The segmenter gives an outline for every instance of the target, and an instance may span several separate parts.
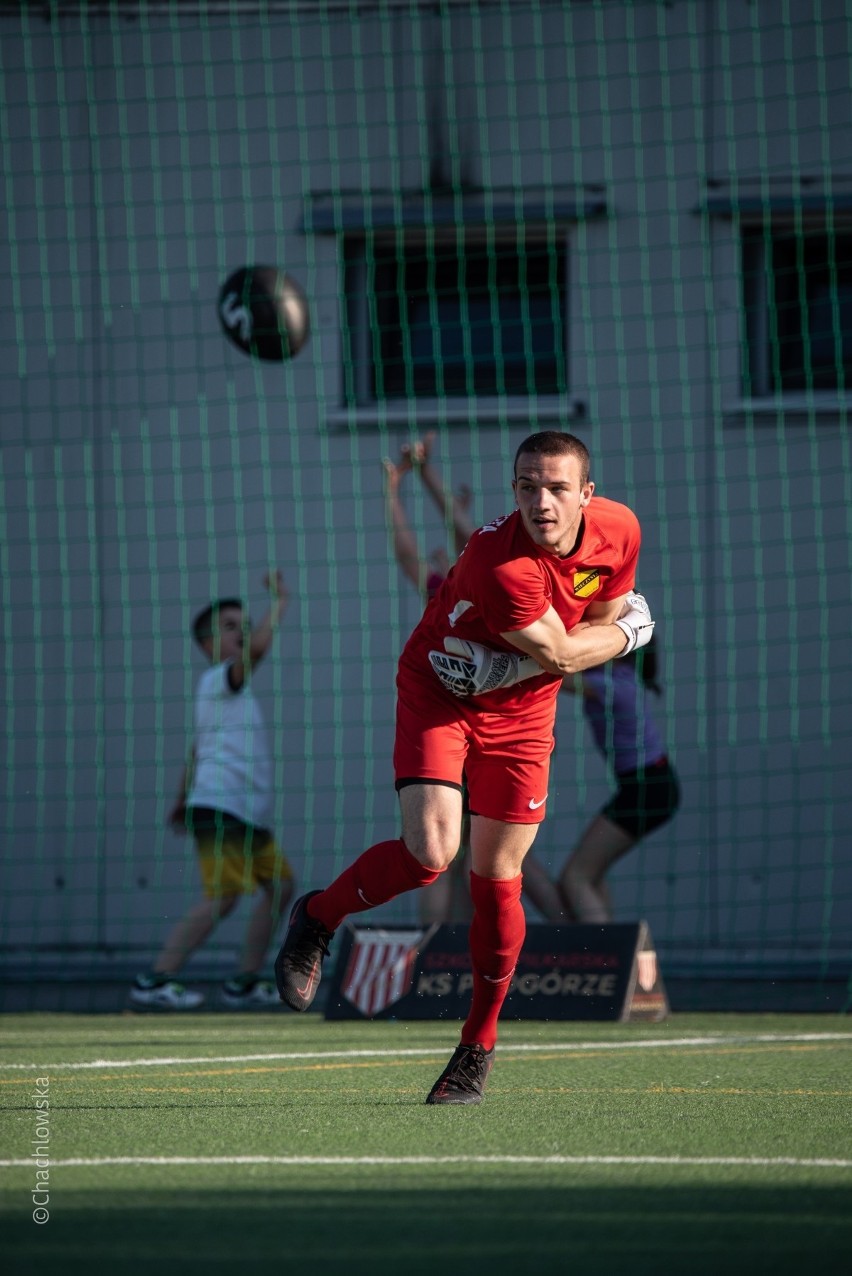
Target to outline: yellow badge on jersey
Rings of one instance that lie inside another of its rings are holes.
[[[573,586],[575,596],[582,598],[588,598],[599,590],[601,583],[601,577],[598,569],[586,569],[574,573]]]

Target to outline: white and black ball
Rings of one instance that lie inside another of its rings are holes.
[[[220,289],[218,301],[218,312],[224,332],[237,347],[249,356],[268,361],[284,361],[298,354],[308,338],[310,326],[307,298],[302,288],[292,276],[273,267],[255,265],[240,268],[230,275]]]

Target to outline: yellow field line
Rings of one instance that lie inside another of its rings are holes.
[[[0,1086],[29,1086],[36,1075],[50,1076],[52,1068],[61,1068],[71,1073],[78,1069],[99,1075],[92,1078],[102,1081],[145,1077],[148,1073],[99,1071],[105,1069],[143,1067],[176,1068],[185,1063],[199,1064],[190,1071],[171,1073],[176,1077],[250,1076],[256,1073],[331,1072],[362,1068],[400,1068],[419,1063],[433,1065],[445,1062],[446,1048],[387,1051],[395,1058],[363,1059],[364,1055],[380,1054],[378,1050],[312,1051],[303,1055],[282,1055],[287,1063],[260,1063],[264,1058],[275,1059],[277,1055],[247,1055],[246,1059],[259,1060],[254,1067],[204,1068],[205,1059],[132,1059],[56,1064],[5,1064],[6,1071],[26,1069],[32,1073],[30,1077],[0,1077]],[[675,1041],[627,1042],[623,1045],[655,1045],[658,1051],[674,1051],[680,1058],[695,1057],[711,1058],[715,1055],[814,1053],[852,1043],[852,1034],[819,1034],[806,1039],[755,1039],[727,1044],[719,1040],[695,1042]],[[574,1063],[612,1057],[612,1048],[623,1042],[589,1042],[582,1045],[549,1046],[501,1045],[497,1057],[501,1064],[528,1063],[531,1058],[547,1063],[563,1060]],[[81,1077],[53,1075],[52,1083],[85,1080]],[[241,1057],[230,1057],[237,1063]]]
[[[852,1044],[852,1033],[822,1032],[810,1033],[733,1034],[729,1037],[719,1036],[667,1038],[663,1037],[539,1044],[530,1042],[511,1042],[505,1037],[500,1049],[526,1055],[542,1055],[551,1053],[582,1056],[589,1054],[678,1050],[694,1047],[739,1050],[762,1046],[805,1047],[813,1043]],[[390,1050],[358,1048],[282,1052],[267,1050],[259,1053],[210,1056],[180,1056],[20,1063],[8,1061],[4,1070],[37,1072],[43,1075],[58,1071],[102,1070],[111,1068],[177,1066],[185,1064],[294,1062],[314,1059],[324,1063],[334,1059],[381,1058],[390,1053],[399,1058],[432,1055],[440,1045]]]
[[[685,1095],[773,1097],[834,1097],[852,1098],[852,1089],[791,1088],[716,1086],[702,1084],[694,1086],[654,1083],[644,1086],[587,1086],[581,1085],[525,1086],[522,1078],[513,1080],[512,1085],[534,1093],[642,1096],[647,1095]],[[387,1061],[380,1063],[369,1063],[275,1067],[265,1068],[202,1070],[171,1073],[174,1081],[184,1078],[201,1081],[206,1078],[257,1075],[281,1076],[298,1073],[327,1073],[336,1071],[401,1069],[410,1067],[414,1063],[438,1068],[444,1060],[443,1055],[432,1060]],[[228,1093],[244,1092],[243,1087],[231,1086],[226,1090],[221,1086],[163,1084],[159,1086],[132,1084],[138,1081],[148,1080],[150,1073],[91,1075],[87,1078],[71,1077],[63,1078],[63,1084],[79,1088],[91,1082],[99,1087],[127,1093],[209,1092]],[[255,1087],[251,1093],[279,1092],[273,1087]],[[495,1085],[499,1086],[500,1078],[495,1073]],[[20,1086],[20,1080],[6,1083]]]
[[[698,1086],[650,1085],[646,1087],[561,1085],[549,1087],[541,1086],[529,1086],[512,1082],[513,1093],[576,1095],[591,1095],[604,1097],[681,1096],[786,1098],[791,1097],[803,1097],[852,1098],[852,1090],[828,1090],[797,1088],[784,1089]],[[154,1085],[130,1086],[115,1082],[114,1091],[136,1094],[165,1094],[169,1093],[230,1095],[246,1093],[241,1086],[202,1085]],[[282,1094],[278,1086],[253,1087],[252,1095]],[[356,1086],[335,1089],[336,1094],[354,1094],[363,1093]],[[286,1093],[316,1094],[316,1090],[304,1088],[297,1090],[290,1087]],[[500,1078],[496,1076],[490,1088],[498,1094],[501,1087]],[[414,1091],[414,1086],[397,1087],[400,1093]],[[73,1105],[64,1110],[74,1112]]]

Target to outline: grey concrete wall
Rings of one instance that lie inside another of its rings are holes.
[[[667,694],[660,711],[684,785],[683,812],[615,873],[619,915],[643,914],[671,952],[824,959],[843,947],[852,905],[849,829],[849,457],[847,406],[743,410],[739,378],[741,327],[735,221],[700,214],[711,178],[737,190],[748,180],[850,174],[849,20],[842,0],[808,3],[671,3],[591,4],[365,11],[363,15],[175,16],[0,16],[2,189],[2,519],[5,886],[0,945],[147,953],[197,890],[191,849],[162,828],[189,737],[192,687],[202,663],[187,634],[190,615],[212,595],[239,592],[259,611],[266,566],[280,563],[294,595],[277,650],[256,678],[273,735],[278,775],[277,828],[305,886],[321,884],[356,852],[397,827],[391,772],[394,657],[420,609],[389,556],[382,508],[380,458],[431,422],[421,409],[341,424],[341,264],[336,237],[302,232],[306,203],[319,191],[421,190],[436,146],[425,123],[435,102],[443,106],[442,153],[449,172],[486,189],[601,185],[608,215],[570,228],[571,396],[587,406],[575,427],[592,449],[598,489],[635,507],[645,530],[640,576],[659,620]],[[215,311],[216,292],[229,271],[249,261],[276,263],[297,276],[309,294],[314,332],[306,349],[287,366],[254,364],[224,340]],[[515,402],[484,407],[475,427],[451,417],[439,422],[439,455],[449,482],[471,481],[479,523],[510,507],[510,457],[528,430],[551,422]],[[555,863],[609,787],[573,704],[561,706],[551,812],[538,849]],[[429,545],[442,534],[427,506],[410,505]],[[217,941],[224,950],[238,941],[241,921],[231,920]],[[404,900],[383,915],[408,921],[412,903]]]

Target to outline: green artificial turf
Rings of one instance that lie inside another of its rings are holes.
[[[484,1103],[478,1108],[428,1108],[422,1101],[457,1040],[457,1024],[327,1023],[316,1014],[300,1017],[282,1013],[249,1015],[6,1016],[2,1023],[0,1090],[4,1110],[1,1179],[4,1220],[0,1240],[4,1272],[115,1270],[123,1276],[144,1272],[228,1272],[251,1268],[379,1273],[610,1273],[848,1273],[852,1268],[852,1143],[849,1117],[852,1080],[852,1023],[829,1016],[675,1016],[662,1024],[506,1023]],[[33,1098],[39,1076],[49,1079],[49,1221],[33,1222],[34,1173],[27,1160],[39,1115]],[[173,1158],[178,1163],[140,1164],[138,1158]]]

